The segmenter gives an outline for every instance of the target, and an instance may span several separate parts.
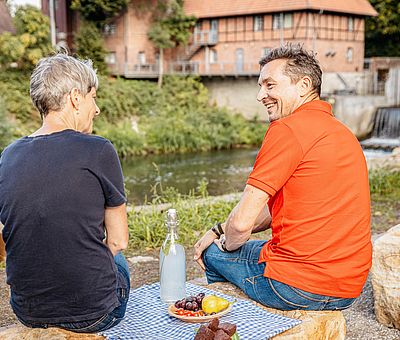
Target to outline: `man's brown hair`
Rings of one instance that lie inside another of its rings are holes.
[[[286,45],[273,49],[264,57],[259,62],[261,68],[268,63],[274,60],[281,59],[286,59],[285,73],[291,80],[294,83],[298,82],[302,77],[307,76],[312,80],[312,84],[315,91],[319,96],[321,91],[322,75],[322,71],[316,57],[315,53],[305,50],[302,44],[297,44],[287,43]]]

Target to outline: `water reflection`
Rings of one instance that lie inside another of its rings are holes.
[[[122,163],[123,170],[126,181],[126,186],[130,192],[129,197],[129,201],[134,204],[142,204],[145,200],[146,196],[150,199],[152,194],[151,189],[157,181],[161,180],[164,187],[171,186],[176,187],[180,193],[187,193],[192,189],[197,187],[199,181],[204,178],[209,182],[208,189],[210,195],[220,195],[232,192],[243,190],[246,180],[252,168],[258,149],[236,149],[234,150],[228,150],[182,154],[160,155],[150,155],[131,159]],[[155,163],[159,170],[154,166]]]
[[[123,170],[126,181],[126,185],[130,192],[129,197],[129,202],[137,205],[145,202],[146,196],[150,201],[152,193],[151,189],[157,181],[161,180],[164,187],[171,186],[177,188],[180,193],[187,193],[198,186],[199,181],[204,178],[208,181],[208,190],[211,195],[221,195],[233,192],[242,191],[248,176],[252,169],[258,149],[252,149],[240,149],[182,154],[160,155],[150,155],[131,159],[122,163]],[[387,156],[389,153],[382,150],[363,150],[367,159]],[[154,166],[156,164],[159,170]]]

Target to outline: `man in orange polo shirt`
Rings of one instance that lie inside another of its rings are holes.
[[[336,310],[348,308],[360,294],[371,266],[370,205],[367,166],[361,147],[351,131],[333,116],[330,105],[319,98],[321,85],[322,72],[314,54],[304,50],[302,46],[289,44],[273,50],[260,61],[261,69],[259,80],[260,91],[257,98],[266,108],[270,124],[241,198],[224,223],[215,225],[196,243],[194,257],[205,270],[208,282],[230,281],[240,288],[251,298],[269,307],[285,310],[297,309],[312,310]],[[272,227],[272,239],[268,241],[248,240],[251,234],[265,230]]]

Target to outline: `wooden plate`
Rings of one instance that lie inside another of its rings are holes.
[[[199,317],[193,316],[189,316],[179,315],[175,314],[175,313],[177,309],[173,303],[172,305],[170,305],[168,309],[168,313],[169,315],[181,320],[185,322],[194,323],[202,323],[207,322],[215,318],[218,318],[230,312],[232,308],[232,304],[228,304],[230,305],[224,310],[218,313],[212,315],[202,316],[197,316]]]

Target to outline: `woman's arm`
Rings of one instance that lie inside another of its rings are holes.
[[[128,227],[127,216],[126,203],[116,207],[106,207],[105,212],[105,227],[107,236],[105,242],[114,256],[120,251],[126,249],[128,245],[129,236]]]

